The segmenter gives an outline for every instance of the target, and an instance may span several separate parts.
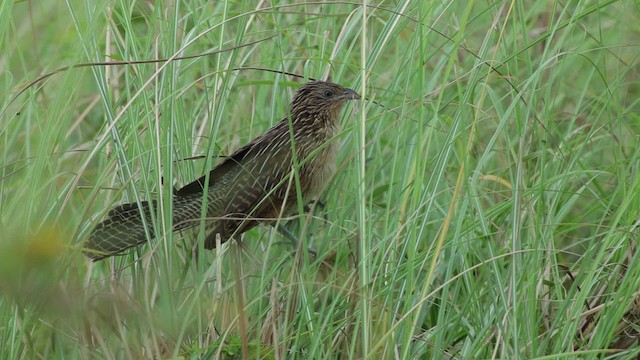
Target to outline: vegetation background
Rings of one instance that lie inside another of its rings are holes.
[[[640,202],[640,5],[634,1],[435,1],[323,2],[167,0],[1,1],[0,7],[0,359],[104,358],[364,358],[368,359],[601,358],[632,359],[640,355],[640,259],[637,248]],[[185,184],[279,120],[302,79],[255,68],[262,68],[333,80],[367,97],[345,111],[339,171],[322,196],[327,206],[292,218],[285,225],[306,245],[318,249],[317,259],[289,245],[279,233],[265,226],[246,233],[241,241],[203,255],[197,264],[192,261],[187,245],[194,237],[170,233],[170,214],[162,208],[156,222],[159,238],[127,255],[92,264],[79,251],[91,228],[115,204],[153,197],[168,205],[172,188]],[[96,63],[172,59],[144,64],[100,65]],[[84,63],[97,64],[70,68],[33,82],[57,69]],[[216,53],[182,60],[177,57]]]

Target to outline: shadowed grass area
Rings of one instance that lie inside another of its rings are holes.
[[[312,3],[219,1],[119,2],[73,0],[65,2],[0,2],[0,97],[0,358],[404,358],[635,358],[638,354],[640,266],[637,248],[640,183],[638,179],[640,119],[638,59],[640,12],[633,1],[446,2],[410,1],[368,4],[345,2]],[[192,181],[285,116],[294,91],[306,81],[277,71],[333,81],[356,90],[367,99],[349,105],[343,116],[338,172],[320,198],[327,204],[296,213],[280,222],[306,246],[314,247],[317,257],[291,247],[289,240],[270,227],[260,227],[194,261],[190,248],[205,237],[203,229],[172,234],[171,200],[174,189]],[[116,204],[158,200],[153,226],[158,237],[123,256],[92,264],[80,253],[90,231]],[[58,69],[88,62],[97,65],[67,68],[38,82],[31,81]],[[170,61],[108,65],[104,62],[171,59]]]

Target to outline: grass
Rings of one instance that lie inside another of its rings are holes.
[[[0,2],[0,154],[0,358],[37,358],[445,358],[632,359],[638,357],[640,258],[637,254],[640,182],[638,39],[639,6],[631,1],[451,2],[403,1],[392,3],[265,3],[189,0],[181,2],[71,1],[64,2]],[[339,171],[321,197],[328,205],[286,221],[287,228],[318,251],[317,259],[294,249],[273,229],[262,227],[192,263],[187,245],[204,235],[171,233],[171,190],[198,177],[232,151],[270,127],[286,113],[291,97],[302,80],[256,67],[331,80],[360,91],[367,99],[348,107],[344,117]],[[157,239],[127,255],[92,264],[79,251],[91,228],[115,204],[152,198],[161,200],[156,221]],[[169,59],[222,50],[216,54],[166,62],[110,66],[100,65],[69,68],[34,84],[29,82],[57,69],[83,63]]]

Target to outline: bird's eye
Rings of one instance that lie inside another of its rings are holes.
[[[334,96],[334,92],[331,90],[325,90],[324,92],[324,96],[330,98],[328,97],[332,97]]]

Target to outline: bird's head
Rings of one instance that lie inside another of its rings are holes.
[[[291,114],[293,119],[305,119],[323,117],[337,118],[339,111],[341,111],[347,101],[360,99],[360,95],[352,89],[346,88],[334,83],[321,81],[313,81],[304,85],[297,91],[291,104]]]

